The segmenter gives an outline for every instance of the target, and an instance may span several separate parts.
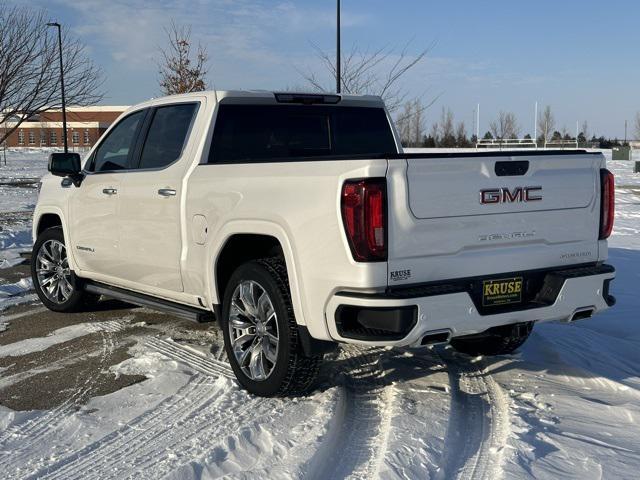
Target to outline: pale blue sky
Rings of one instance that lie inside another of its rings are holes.
[[[591,133],[623,137],[625,118],[631,122],[640,105],[638,85],[640,78],[640,2],[632,0],[494,1],[343,0],[343,49],[355,43],[369,49],[411,42],[410,55],[435,42],[427,58],[401,82],[411,95],[425,94],[425,100],[441,95],[428,113],[427,125],[436,119],[442,106],[452,107],[457,120],[464,120],[471,131],[474,105],[481,103],[481,128],[484,133],[499,110],[515,111],[524,132],[533,133],[533,103],[551,104],[559,126],[575,132],[576,120],[589,122]],[[297,70],[319,69],[314,57],[311,42],[329,50],[334,48],[335,24],[335,1],[189,0],[13,0],[17,3],[47,7],[52,17],[72,29],[89,47],[90,54],[106,75],[104,104],[130,104],[158,95],[156,49],[163,41],[162,27],[172,21],[193,26],[193,37],[206,45],[210,55],[210,77],[218,89],[248,88],[277,89],[305,84]]]

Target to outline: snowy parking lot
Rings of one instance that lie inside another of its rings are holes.
[[[36,299],[29,280],[30,214],[37,199],[37,180],[46,172],[46,153],[36,151],[9,154],[6,166],[0,163],[0,466],[3,479],[50,478],[70,479],[145,478],[195,479],[200,478],[385,478],[482,479],[515,478],[636,479],[640,470],[640,174],[633,174],[633,162],[610,161],[611,151],[604,152],[616,177],[616,225],[610,243],[610,261],[618,271],[612,290],[618,305],[600,316],[570,324],[537,324],[529,341],[514,355],[475,359],[442,347],[415,350],[346,347],[331,355],[323,366],[318,387],[307,397],[283,399],[254,398],[239,388],[224,357],[219,329],[215,324],[192,324],[158,312],[106,300],[93,312],[63,315],[46,311]]]

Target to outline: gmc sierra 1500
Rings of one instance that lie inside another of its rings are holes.
[[[602,155],[580,151],[546,151],[404,154],[381,98],[369,96],[251,92],[204,92],[152,100],[132,107],[110,128],[81,164],[78,154],[52,153],[34,216],[33,280],[37,293],[48,309],[61,312],[81,309],[105,295],[163,309],[200,321],[217,318],[224,333],[227,355],[240,384],[257,395],[285,395],[309,389],[324,353],[336,343],[415,347],[447,342],[469,354],[499,354],[513,351],[525,341],[535,321],[576,320],[603,310],[615,303],[608,290],[615,269],[604,263],[613,220],[614,186]]]

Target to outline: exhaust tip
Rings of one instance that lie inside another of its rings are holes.
[[[420,344],[422,346],[438,344],[449,343],[451,336],[451,330],[442,330],[440,331],[435,331],[428,333],[422,337]]]
[[[593,316],[595,309],[591,307],[590,308],[582,309],[575,312],[571,318],[571,322],[575,321],[589,318]]]

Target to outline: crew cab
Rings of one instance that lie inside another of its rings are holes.
[[[75,153],[52,153],[33,218],[33,281],[40,299],[49,309],[60,312],[89,308],[103,295],[165,310],[198,321],[218,320],[224,334],[227,357],[240,383],[252,393],[268,396],[304,392],[311,387],[324,354],[340,343],[380,346],[417,347],[449,342],[462,353],[488,355],[510,353],[525,341],[535,322],[578,320],[609,308],[615,300],[608,290],[615,270],[605,262],[614,209],[614,181],[601,154],[582,151],[494,151],[447,153],[404,153],[382,99],[372,96],[229,91],[192,93],[151,100],[130,108],[115,122],[83,160]]]

